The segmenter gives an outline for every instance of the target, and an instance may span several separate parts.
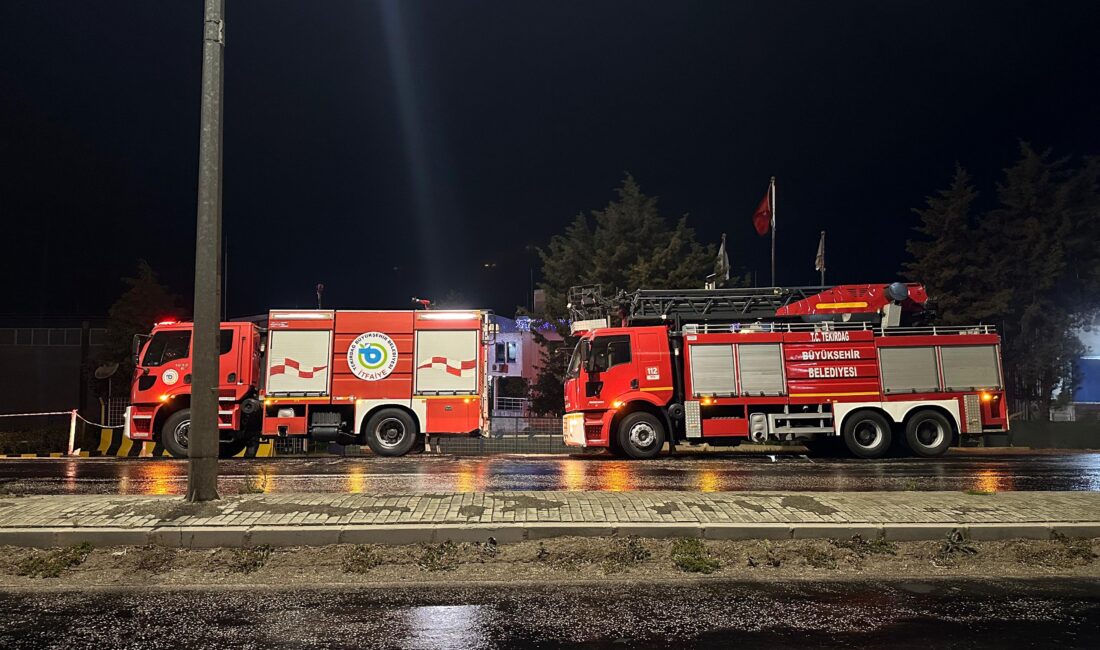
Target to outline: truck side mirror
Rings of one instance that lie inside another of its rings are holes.
[[[599,397],[603,387],[604,382],[600,381],[587,381],[585,384],[586,397],[590,398]]]
[[[139,365],[140,361],[140,354],[143,335],[139,334],[135,334],[132,341],[132,362],[135,367]]]

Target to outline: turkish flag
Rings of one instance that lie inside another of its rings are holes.
[[[767,194],[759,205],[753,216],[753,224],[757,233],[761,236],[768,234],[772,218],[772,212],[770,204],[770,198]]]

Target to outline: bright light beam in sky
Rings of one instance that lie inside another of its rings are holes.
[[[435,195],[439,188],[433,177],[426,124],[416,89],[416,74],[413,69],[409,48],[409,38],[402,18],[400,0],[382,0],[379,4],[388,60],[399,112],[399,119],[413,193],[412,210],[415,221],[420,254],[419,264],[423,279],[430,291],[442,291],[446,277],[442,270],[445,264],[444,252],[440,245],[440,233],[445,216],[438,210],[439,204]]]

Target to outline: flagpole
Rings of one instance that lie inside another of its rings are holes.
[[[825,257],[824,253],[825,243],[825,231],[821,231],[821,250],[822,254],[821,257],[820,280],[820,286],[825,287]]]
[[[771,283],[773,287],[777,286],[776,277],[776,206],[775,176],[771,177],[769,188],[771,220]]]

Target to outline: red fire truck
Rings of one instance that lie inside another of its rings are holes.
[[[422,446],[425,434],[489,434],[487,352],[491,330],[490,312],[471,310],[378,311],[276,310],[269,312],[266,330],[250,322],[221,323],[219,410],[220,449],[223,456],[234,455],[260,436],[308,436],[311,440],[368,445],[377,455],[400,456]],[[192,323],[157,323],[150,335],[138,335],[134,341],[135,373],[124,433],[136,441],[159,441],[172,456],[186,457],[190,422]]]
[[[607,449],[630,458],[654,458],[665,444],[801,443],[814,448],[841,441],[853,455],[865,458],[883,457],[893,446],[927,458],[942,455],[957,437],[1007,430],[1008,426],[997,332],[988,325],[949,327],[921,325],[928,297],[921,284],[886,284],[831,287],[688,290],[642,290],[605,300],[598,287],[576,287],[569,293],[574,332],[582,335],[568,367],[565,392],[564,440],[570,446]]]

